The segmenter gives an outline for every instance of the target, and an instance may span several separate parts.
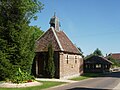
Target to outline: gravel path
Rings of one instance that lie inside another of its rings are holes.
[[[5,82],[0,83],[0,87],[13,88],[17,88],[26,87],[35,86],[42,85],[42,83],[36,81],[34,82],[24,83],[18,84]]]

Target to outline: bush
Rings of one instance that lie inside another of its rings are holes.
[[[115,66],[120,67],[120,63],[119,60],[117,60],[113,58],[110,56],[108,56],[107,59],[111,61],[112,63],[113,61],[113,66]]]
[[[14,83],[20,83],[31,82],[35,79],[33,75],[32,77],[29,73],[25,72],[22,72],[20,68],[19,68],[14,77],[12,77],[10,81]]]

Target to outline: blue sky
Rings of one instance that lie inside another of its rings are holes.
[[[33,21],[32,20],[31,25],[36,25],[39,27],[44,31],[48,30],[49,26],[49,21],[52,16],[53,16],[54,12],[56,12],[56,16],[60,19],[61,27],[61,31],[62,29],[76,46],[81,48],[84,53],[84,55],[88,55],[92,53],[96,48],[99,48],[102,52],[105,56],[105,54],[114,53],[119,53],[120,51],[120,40],[119,42],[120,34],[120,0],[40,0],[45,6],[41,13],[38,13],[38,19],[37,21]]]

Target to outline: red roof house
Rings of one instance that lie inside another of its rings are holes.
[[[111,53],[110,56],[115,59],[118,60],[120,60],[120,53]]]

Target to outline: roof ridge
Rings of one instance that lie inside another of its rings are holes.
[[[54,35],[56,39],[61,51],[65,51],[64,50],[59,40],[54,28],[52,27],[50,27],[53,32]]]
[[[113,62],[112,62],[103,56],[97,56],[100,57],[107,61],[108,62],[112,63],[113,65]]]

